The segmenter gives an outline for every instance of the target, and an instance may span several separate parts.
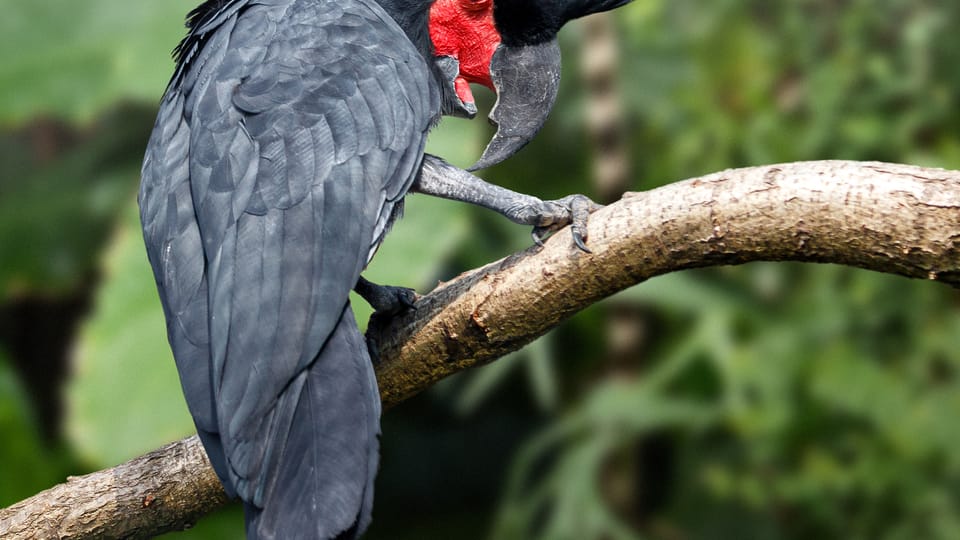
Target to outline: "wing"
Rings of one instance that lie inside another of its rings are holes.
[[[279,449],[270,447],[285,420],[277,398],[315,359],[341,317],[350,291],[418,171],[427,132],[439,106],[439,96],[429,83],[425,62],[393,20],[373,1],[305,2],[260,0],[219,16],[219,26],[209,32],[165,96],[144,164],[140,198],[146,244],[168,320],[168,331],[187,401],[205,443],[222,444],[225,460],[214,464],[225,483],[247,500],[259,505],[265,480],[275,467]]]

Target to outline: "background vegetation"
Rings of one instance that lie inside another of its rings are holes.
[[[754,264],[741,267],[692,271],[656,278],[588,310],[515,355],[443,383],[386,415],[373,538],[615,539],[758,538],[960,538],[960,294],[944,286],[826,265]],[[0,233],[0,507],[78,473],[110,466],[192,432],[165,339],[160,308],[143,251],[134,201],[140,160],[161,92],[173,68],[167,54],[182,34],[182,19],[195,0],[5,2],[0,29]],[[952,0],[639,0],[614,14],[620,62],[613,91],[624,107],[615,142],[629,155],[629,189],[641,189],[729,167],[823,158],[874,159],[960,169],[960,3]],[[435,282],[529,245],[528,231],[484,210],[413,196],[404,219],[373,262],[369,277],[428,291]],[[566,80],[553,118],[536,143],[486,177],[504,185],[551,199],[575,191],[606,197],[595,181],[591,160],[611,140],[589,136],[584,109],[596,97],[578,74],[591,62],[579,23],[565,30]],[[463,165],[472,163],[490,134],[484,122],[446,121],[431,138],[432,151]],[[243,523],[234,507],[176,538],[238,538]]]

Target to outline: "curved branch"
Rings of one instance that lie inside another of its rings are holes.
[[[455,372],[489,362],[532,341],[574,313],[607,296],[658,275],[687,268],[783,260],[837,263],[960,286],[960,172],[893,164],[840,161],[818,161],[730,170],[627,196],[593,214],[589,224],[590,256],[577,252],[565,230],[553,236],[541,250],[532,248],[462,276],[437,288],[418,303],[417,313],[393,320],[379,338],[382,362],[378,374],[384,404],[397,403]]]
[[[533,340],[576,312],[609,295],[657,275],[686,268],[784,260],[837,263],[960,286],[960,172],[881,163],[819,161],[731,170],[677,183],[644,193],[633,193],[594,214],[589,227],[591,254],[578,253],[565,230],[551,238],[541,250],[533,248],[460,276],[420,299],[417,311],[373,329],[382,347],[378,378],[385,407],[394,405],[453,373],[488,362]],[[71,480],[1,511],[0,530],[4,538],[63,537],[143,537],[181,528],[226,501],[195,436],[116,467]]]
[[[5,540],[150,538],[163,533],[188,528],[204,515],[226,504],[228,500],[198,438],[194,435],[112,468],[77,477],[68,477],[67,482],[60,484],[0,511],[0,537]]]

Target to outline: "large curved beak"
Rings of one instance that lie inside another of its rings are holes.
[[[491,166],[505,160],[526,145],[543,126],[552,108],[558,92],[561,66],[559,44],[554,39],[540,44],[514,47],[500,44],[493,55],[490,64],[490,73],[497,95],[497,100],[489,115],[490,122],[497,127],[497,131],[478,161],[467,170],[473,171]]]

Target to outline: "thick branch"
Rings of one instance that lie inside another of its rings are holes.
[[[595,213],[589,225],[591,256],[574,250],[567,230],[554,235],[543,249],[531,249],[455,278],[422,298],[416,312],[376,329],[382,349],[378,377],[384,404],[389,407],[421,391],[447,375],[488,362],[533,340],[576,312],[605,297],[654,276],[686,268],[744,263],[757,260],[830,262],[960,285],[960,172],[888,164],[828,161],[787,164],[726,171],[630,196]],[[142,537],[179,528],[223,503],[225,499],[195,436],[119,466],[66,482],[0,512],[0,532],[7,538]]]
[[[416,314],[394,320],[380,338],[382,363],[378,373],[383,399],[388,404],[399,402],[452,373],[490,361],[525,345],[574,313],[607,296],[658,275],[687,268],[785,260],[837,263],[907,276],[942,281],[956,287],[960,282],[960,172],[880,163],[825,161],[797,163],[732,170],[672,184],[644,193],[632,193],[592,215],[589,228],[590,256],[576,251],[566,230],[554,235],[542,250],[530,249],[464,275],[437,288],[420,302]]]
[[[112,468],[78,477],[70,477],[63,483],[0,511],[0,538],[5,540],[149,538],[168,531],[183,530],[202,516],[226,504],[228,500],[197,437],[193,436],[167,445],[147,454]]]

